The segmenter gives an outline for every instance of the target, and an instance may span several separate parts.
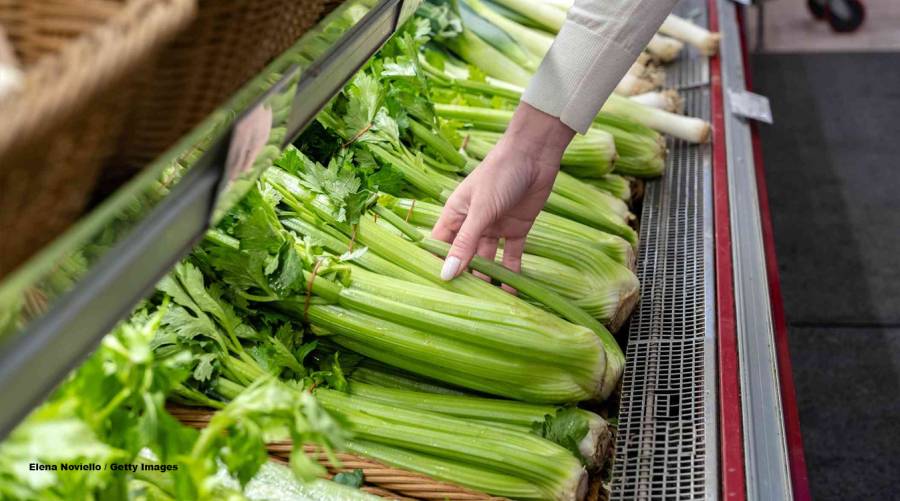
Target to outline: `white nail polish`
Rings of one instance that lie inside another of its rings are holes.
[[[458,270],[460,262],[459,258],[454,256],[450,256],[445,259],[441,272],[441,279],[447,281],[452,279],[456,274]]]

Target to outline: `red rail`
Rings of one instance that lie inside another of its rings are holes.
[[[715,258],[719,384],[720,475],[723,499],[742,501],[746,499],[745,468],[744,462],[738,354],[735,321],[732,246],[730,223],[727,161],[725,135],[723,94],[721,76],[721,60],[719,55],[710,58],[713,166],[713,197],[715,236]],[[709,29],[713,31],[719,31],[718,12],[716,0],[708,0]]]

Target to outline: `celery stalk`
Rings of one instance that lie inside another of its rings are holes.
[[[626,202],[630,202],[632,198],[631,182],[628,178],[615,174],[611,174],[600,178],[585,181],[591,185],[615,196]]]
[[[366,400],[400,408],[434,412],[450,416],[506,429],[533,432],[568,448],[588,466],[597,467],[602,465],[611,440],[607,424],[600,416],[585,410],[574,408],[567,408],[464,395],[440,395],[400,389],[387,388],[356,382],[352,382],[349,388],[350,393]]]
[[[553,33],[558,32],[562,27],[566,18],[566,12],[553,6],[532,0],[494,0],[499,4],[524,16],[538,23],[545,29]]]
[[[617,159],[615,141],[612,135],[597,128],[592,128],[584,135],[576,136],[564,153],[561,163],[563,169],[578,177],[599,177],[611,171]],[[495,144],[500,136],[490,131],[501,132],[505,130],[513,116],[513,111],[444,104],[435,104],[435,111],[443,118],[460,121],[473,125],[476,129],[483,128],[488,132],[470,131],[472,135]]]
[[[327,410],[345,418],[353,424],[352,430],[358,438],[484,468],[485,470],[521,477],[542,488],[549,499],[566,499],[585,473],[579,461],[567,450],[552,442],[530,434],[480,424],[440,414],[413,410],[382,404],[323,388],[315,393],[317,401]]]
[[[500,78],[522,86],[527,85],[531,77],[531,72],[517,64],[501,52],[470,31],[464,30],[458,37],[446,40],[445,44],[452,50],[464,59],[471,62],[481,68],[486,74]]]
[[[344,443],[346,449],[351,452],[374,459],[389,465],[406,470],[421,473],[436,480],[448,482],[479,491],[518,500],[547,500],[546,491],[526,480],[512,475],[486,470],[484,468],[472,466],[465,461],[453,461],[378,443],[368,440],[354,438]]]
[[[503,30],[519,44],[527,49],[535,56],[542,58],[549,50],[553,42],[553,37],[543,32],[524,26],[505,16],[500,14],[495,10],[485,4],[480,0],[464,0],[469,7],[478,14]]]
[[[526,252],[536,253],[540,243],[547,246],[570,246],[574,243],[581,242],[588,248],[601,252],[616,262],[628,267],[634,265],[634,251],[632,245],[621,237],[567,219],[554,214],[542,212],[537,218],[526,242]],[[431,228],[436,223],[441,211],[441,206],[420,200],[414,202],[410,199],[391,199],[384,202],[400,217],[409,218],[410,223]]]

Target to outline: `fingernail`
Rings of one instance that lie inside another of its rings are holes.
[[[446,281],[450,280],[455,277],[459,267],[460,263],[460,259],[454,256],[450,256],[445,259],[441,272],[441,279]]]

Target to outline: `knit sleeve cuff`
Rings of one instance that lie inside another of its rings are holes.
[[[577,23],[567,20],[545,58],[523,94],[523,101],[544,112],[557,117],[568,126],[582,134],[588,130],[593,120],[622,77],[637,57],[637,51],[627,49],[611,39],[592,31]]]

